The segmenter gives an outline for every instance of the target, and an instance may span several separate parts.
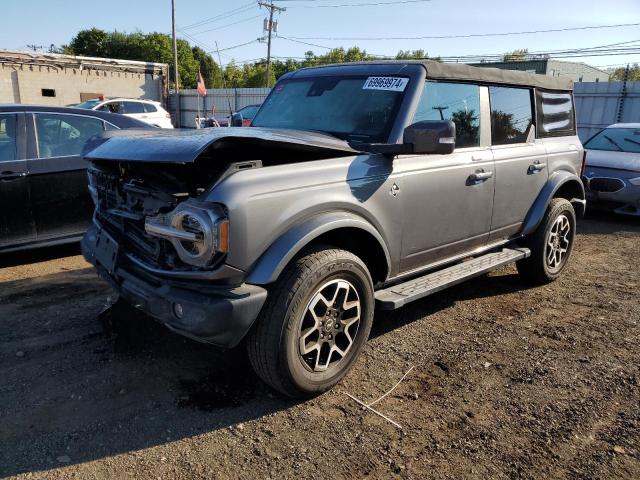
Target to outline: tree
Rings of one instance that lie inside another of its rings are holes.
[[[451,120],[456,124],[456,147],[476,146],[479,135],[479,127],[478,118],[475,112],[472,108],[471,110],[459,110],[453,113],[452,112]]]
[[[145,34],[141,32],[126,33],[117,31],[107,32],[95,28],[78,32],[72,39],[68,45],[63,46],[64,53],[78,55],[162,63],[170,64],[170,77],[173,71],[173,57],[171,36],[163,33],[155,32]],[[198,47],[192,48],[186,40],[178,39],[177,44],[179,64],[180,88],[196,88],[198,68],[201,68],[206,84],[212,87],[222,87],[222,79],[220,69],[211,56]],[[175,84],[175,80],[170,78],[170,83]]]
[[[503,57],[503,62],[507,62],[522,61],[527,59],[528,55],[528,49],[527,48],[523,49],[517,49],[507,53]]]
[[[105,57],[107,53],[107,44],[109,34],[101,29],[93,28],[88,30],[82,30],[73,38],[69,44],[62,47],[62,51],[67,54],[98,57]]]
[[[629,72],[627,78],[628,81],[640,81],[640,65],[636,63],[629,67]],[[620,68],[616,68],[610,76],[609,81],[624,81],[626,67],[622,67]]]

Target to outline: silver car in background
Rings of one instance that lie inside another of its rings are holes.
[[[609,126],[594,136],[585,143],[586,157],[584,180],[588,202],[592,205],[612,210],[617,213],[629,215],[640,216],[640,123],[622,123]]]

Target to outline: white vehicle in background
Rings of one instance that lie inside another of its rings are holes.
[[[106,99],[100,98],[96,98],[80,103],[76,107],[125,115],[155,126],[168,129],[173,128],[171,116],[162,106],[160,102],[148,100],[144,100],[121,98]]]

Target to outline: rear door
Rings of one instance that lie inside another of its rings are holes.
[[[543,143],[535,138],[533,89],[498,86],[489,86],[489,93],[491,112],[491,148],[495,161],[496,179],[494,209],[490,240],[503,240],[519,232],[526,216],[548,179],[547,154]]]
[[[123,109],[123,113],[128,116],[149,123],[149,114],[145,110],[145,106],[142,102],[126,101],[122,102]]]
[[[26,141],[26,131],[23,113],[0,113],[0,248],[36,240],[36,231],[34,219],[32,213],[27,164],[25,159]]]
[[[90,224],[93,210],[93,203],[88,192],[86,170],[87,165],[80,155],[83,145],[88,139],[104,130],[104,123],[101,119],[90,116],[35,112],[32,116],[28,127],[34,131],[35,141],[30,153],[28,161],[30,190],[38,240],[43,240],[83,233]]]

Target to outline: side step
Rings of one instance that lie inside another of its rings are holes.
[[[427,296],[464,281],[484,274],[510,263],[529,257],[531,253],[528,248],[506,248],[501,251],[489,253],[455,265],[376,292],[375,296],[377,307],[386,310],[393,310],[399,308],[408,303]]]

